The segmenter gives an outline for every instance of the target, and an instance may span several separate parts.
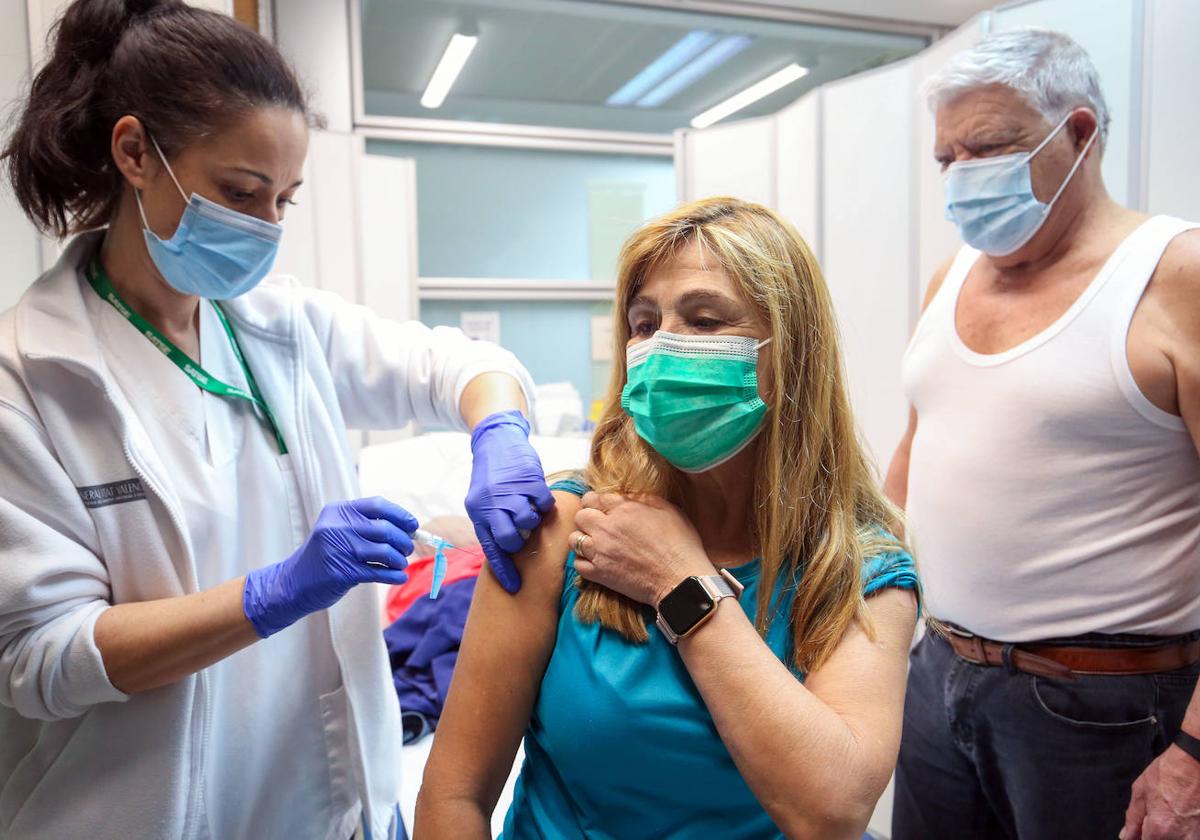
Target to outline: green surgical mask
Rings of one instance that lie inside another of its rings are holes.
[[[622,394],[622,408],[633,418],[637,434],[670,463],[684,472],[697,473],[707,471],[732,458],[752,441],[762,426],[767,409],[757,390],[757,350],[765,343],[749,337],[677,335],[661,331],[627,350],[628,380]]]

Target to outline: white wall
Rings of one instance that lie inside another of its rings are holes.
[[[1197,37],[1200,33],[1200,4],[1192,0],[1153,0],[1148,5],[1147,39],[1145,53],[1147,59],[1146,114],[1142,135],[1144,154],[1144,192],[1146,208],[1151,212],[1170,214],[1193,220],[1200,219],[1200,177],[1198,173],[1196,143],[1200,133],[1200,110],[1196,90],[1200,77],[1200,52],[1197,48]]]
[[[913,302],[914,237],[916,218],[913,213],[912,64],[906,62],[824,86],[822,132],[824,195],[823,230],[823,267],[840,321],[851,399],[863,436],[879,464],[885,465],[905,426],[907,411],[900,378],[900,361],[908,340]]]
[[[360,0],[278,0],[274,4],[274,27],[276,44],[295,67],[302,81],[311,94],[313,108],[324,116],[330,131],[350,132],[353,128],[352,87],[352,65],[350,49],[351,30],[349,7]]]
[[[821,212],[822,204],[822,179],[820,122],[822,93],[819,89],[808,94],[776,115],[776,158],[777,162],[776,209],[795,226],[819,259],[823,257]]]
[[[0,254],[4,254],[4,270],[0,272],[0,312],[15,304],[24,289],[37,277],[41,270],[39,237],[17,205],[5,178],[0,178]],[[0,113],[10,113],[15,101],[25,94],[29,79],[29,45],[26,14],[26,0],[0,0],[0,19],[6,23],[0,30]],[[7,131],[0,131],[0,146],[7,141]]]
[[[721,195],[730,195],[772,207],[776,206],[775,137],[775,118],[770,117],[730,123],[698,131],[682,131],[682,156],[696,163],[682,168],[680,175],[682,201]]]
[[[361,245],[361,302],[380,316],[402,321],[418,318],[417,178],[415,161],[409,158],[366,154],[359,158],[361,197],[359,205]],[[370,431],[365,434],[366,442],[373,445],[411,436],[412,425],[404,429],[392,431]]]

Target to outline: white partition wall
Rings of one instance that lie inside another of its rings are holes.
[[[824,165],[823,266],[840,320],[851,397],[862,433],[878,463],[885,464],[906,426],[907,411],[900,378],[900,361],[909,337],[909,325],[914,305],[915,229],[912,134],[912,63],[905,62],[825,86],[823,93],[822,145]]]
[[[0,275],[0,311],[7,309],[16,303],[20,295],[41,272],[40,246],[39,237],[18,206],[6,183],[0,186],[0,253],[4,254],[4,270]],[[26,22],[26,0],[0,0],[0,19],[7,23],[0,29],[0,109],[8,114],[17,98],[24,94],[28,84],[30,69],[30,53]],[[0,145],[4,145],[8,130],[0,130]]]
[[[416,319],[418,315],[417,182],[415,160],[396,156],[365,154],[359,160],[361,191],[361,199],[358,209],[361,221],[361,288],[359,301],[380,316],[400,321]],[[366,443],[374,445],[412,435],[409,428],[396,431],[372,431],[366,433]]]
[[[796,227],[819,259],[823,256],[821,214],[822,202],[821,132],[820,127],[821,102],[822,92],[818,89],[810,93],[776,115],[776,209]]]
[[[1143,103],[1144,108],[1142,176],[1144,206],[1149,212],[1169,214],[1195,220],[1200,219],[1200,168],[1197,164],[1197,139],[1200,135],[1200,100],[1195,92],[1200,77],[1200,52],[1197,48],[1197,39],[1200,35],[1200,4],[1194,0],[1153,0],[1147,6],[1146,68]]]
[[[776,120],[772,117],[730,123],[699,131],[687,130],[680,132],[677,144],[683,164],[677,160],[680,200],[687,201],[718,195],[731,195],[772,207],[776,205],[776,174],[774,166],[776,143]]]
[[[363,138],[354,134],[314,130],[310,135],[308,155],[304,171],[304,182],[297,193],[296,206],[290,207],[283,223],[285,232],[275,270],[297,277],[304,284],[336,292],[349,301],[360,300],[360,232],[359,217],[360,191],[359,162],[364,153]]]

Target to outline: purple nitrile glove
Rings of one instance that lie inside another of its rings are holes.
[[[547,485],[539,457],[528,441],[530,424],[518,410],[494,413],[484,419],[474,430],[470,441],[474,458],[471,482],[466,501],[466,507],[491,569],[502,586],[511,593],[520,589],[520,578],[511,556],[523,547],[525,538],[520,531],[531,531],[541,524],[541,515],[554,508],[554,500]]]
[[[332,606],[355,585],[366,582],[397,584],[407,581],[407,557],[413,550],[411,534],[418,526],[417,520],[402,508],[380,497],[375,497],[325,505],[309,536],[296,552],[283,561],[247,573],[243,599],[244,613],[261,637],[266,638],[309,614]]]

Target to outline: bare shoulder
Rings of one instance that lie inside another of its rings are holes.
[[[1150,304],[1158,318],[1166,320],[1165,326],[1173,333],[1184,336],[1191,342],[1200,340],[1200,230],[1189,230],[1175,237],[1166,248],[1145,295],[1145,302]]]
[[[531,535],[523,549],[513,558],[522,582],[521,588],[513,595],[505,594],[487,565],[480,579],[476,597],[485,599],[495,605],[498,611],[503,612],[511,608],[520,611],[532,606],[549,610],[556,614],[564,577],[565,560],[568,554],[568,538],[574,527],[575,514],[580,506],[580,498],[570,493],[554,491],[555,507],[543,516],[542,523]]]
[[[1154,275],[1154,282],[1170,293],[1193,295],[1200,290],[1200,229],[1182,232],[1170,242],[1165,250]]]
[[[569,492],[553,491],[555,506],[553,510],[543,516],[542,525],[532,536],[517,558],[518,569],[525,575],[535,575],[560,588],[564,573],[565,560],[568,554],[568,537],[574,529],[575,515],[581,506],[581,498]]]

